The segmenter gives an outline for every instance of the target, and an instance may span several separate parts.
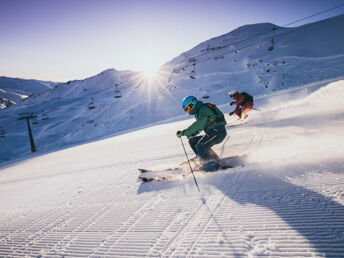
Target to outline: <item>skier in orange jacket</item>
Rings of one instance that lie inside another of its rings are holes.
[[[247,112],[248,113],[251,109],[252,110],[254,104],[253,99],[253,97],[249,94],[245,92],[242,92],[240,93],[236,91],[233,91],[229,93],[229,95],[234,101],[229,104],[232,105],[236,104],[237,105],[235,109],[231,112],[229,114],[230,116],[234,114],[235,114],[239,117],[238,120],[245,120],[248,116]]]

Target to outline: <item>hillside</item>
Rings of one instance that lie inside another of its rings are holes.
[[[20,103],[22,100],[34,95],[36,95],[51,89],[58,83],[47,81],[31,80],[16,78],[12,78],[1,76],[0,79],[0,109],[6,108],[14,104]]]
[[[36,94],[17,105],[1,110],[0,122],[1,144],[6,147],[0,149],[0,163],[28,155],[30,149],[25,122],[17,119],[19,113],[32,112],[38,116],[32,129],[36,144],[40,153],[48,152],[149,126],[155,123],[164,123],[188,118],[181,108],[181,101],[185,96],[190,95],[218,104],[224,111],[228,110],[228,92],[233,90],[246,91],[254,95],[256,100],[263,99],[268,102],[262,102],[256,107],[262,110],[269,101],[265,96],[282,91],[303,87],[306,91],[298,93],[305,97],[318,88],[328,83],[343,78],[344,36],[338,32],[344,25],[344,15],[295,28],[281,28],[271,24],[256,24],[243,26],[229,33],[209,40],[184,53],[162,66],[156,79],[151,81],[136,72],[110,69],[87,79],[58,84],[53,89]]]
[[[24,160],[0,169],[0,256],[26,257],[262,257],[344,257],[344,143],[342,139],[344,127],[344,80],[320,86],[313,84],[262,95],[255,101],[258,107],[264,106],[264,111],[250,111],[250,120],[245,124],[227,129],[229,137],[213,149],[222,157],[248,155],[244,166],[206,174],[195,173],[200,189],[199,193],[191,176],[177,181],[141,183],[138,179],[138,168],[164,168],[173,167],[186,160],[180,141],[174,133],[190,125],[194,119],[162,124],[62,150]],[[193,156],[191,149],[186,145],[189,157]],[[233,118],[226,117],[228,122],[232,122]]]

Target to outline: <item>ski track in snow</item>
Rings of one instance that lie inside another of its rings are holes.
[[[338,141],[338,132],[344,129],[344,110],[335,105],[335,113],[321,115],[315,107],[308,109],[309,103],[305,100],[269,111],[252,113],[252,119],[245,124],[228,129],[229,137],[214,149],[223,156],[250,154],[250,161],[244,166],[209,174],[195,174],[202,192],[197,192],[192,177],[177,181],[142,183],[137,179],[137,167],[172,167],[185,160],[179,141],[175,136],[175,131],[190,124],[190,120],[162,125],[45,155],[39,156],[3,169],[0,174],[0,256],[9,257],[186,257],[344,257],[344,203],[343,144]],[[331,97],[332,88],[328,86],[318,91],[313,97],[325,95]],[[296,144],[296,149],[289,149],[289,142]],[[326,144],[319,149],[317,143]],[[155,135],[156,131],[162,131],[161,135]]]

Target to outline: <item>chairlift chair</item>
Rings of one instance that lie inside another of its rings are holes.
[[[88,110],[89,108],[90,110],[95,108],[95,106],[93,102],[93,98],[91,98],[91,101],[88,106]]]
[[[116,89],[114,98],[121,98],[122,96],[121,97],[121,93],[118,89],[117,91]]]
[[[43,113],[42,116],[42,120],[48,120],[49,118],[49,116],[45,113]]]
[[[122,98],[121,93],[118,89],[118,84],[115,84],[115,94],[114,98],[121,98],[121,96]]]
[[[32,119],[32,124],[38,124],[38,121],[36,117]]]
[[[40,111],[42,112],[42,118],[40,119],[44,120],[48,120],[49,118],[49,117],[46,111],[44,110]]]
[[[0,138],[4,138],[6,135],[7,131],[3,129],[1,129],[0,132]]]

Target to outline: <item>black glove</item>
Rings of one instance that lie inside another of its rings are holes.
[[[179,130],[178,130],[176,134],[177,136],[177,137],[181,138],[183,136],[183,132]]]
[[[235,113],[233,112],[231,112],[230,111],[229,116],[231,116]]]
[[[236,102],[231,102],[230,104],[231,106],[236,104],[234,103]]]

